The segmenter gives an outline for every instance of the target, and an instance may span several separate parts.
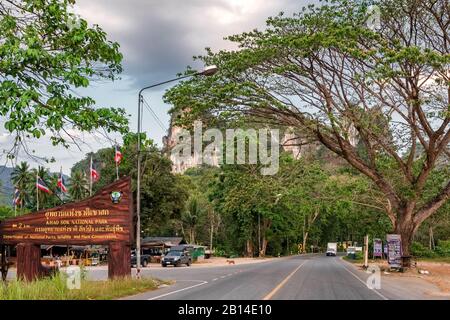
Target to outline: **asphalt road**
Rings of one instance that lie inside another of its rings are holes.
[[[367,287],[366,280],[369,274],[358,270],[338,257],[327,257],[323,255],[311,255],[277,259],[259,263],[221,267],[145,269],[142,274],[166,280],[175,280],[174,284],[157,290],[126,298],[151,300],[159,299],[206,300],[218,299],[237,300],[285,299],[294,300],[302,299],[351,300],[378,300],[389,299],[381,290],[372,290]]]

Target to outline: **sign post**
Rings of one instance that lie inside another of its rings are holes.
[[[107,186],[91,197],[79,202],[71,203],[6,220],[0,222],[0,245],[17,245],[17,271],[18,277],[30,280],[37,278],[42,270],[40,262],[40,245],[109,245],[109,278],[131,276],[130,247],[133,239],[132,232],[134,228],[132,224],[133,206],[131,187],[131,178],[125,177]]]
[[[388,257],[388,263],[391,268],[401,268],[402,266],[402,252],[401,239],[401,235],[397,234],[389,234],[387,235]]]
[[[380,257],[378,258],[382,258],[383,252],[382,244],[382,240],[380,239],[374,239],[373,256],[375,258]]]

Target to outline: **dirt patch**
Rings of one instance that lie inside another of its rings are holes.
[[[374,264],[380,267],[382,274],[382,276],[394,278],[399,278],[412,277],[422,279],[433,284],[439,288],[440,292],[427,292],[428,295],[437,296],[450,297],[450,263],[440,262],[418,261],[416,266],[411,268],[404,273],[389,270],[389,266],[387,261],[372,261],[368,264]],[[358,264],[358,268],[362,268],[363,267]]]

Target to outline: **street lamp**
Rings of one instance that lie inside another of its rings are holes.
[[[201,71],[194,74],[188,75],[183,76],[162,82],[151,85],[143,88],[139,91],[138,98],[138,124],[137,133],[138,137],[137,146],[137,204],[136,212],[137,214],[136,237],[136,259],[137,277],[141,276],[140,275],[141,260],[141,242],[140,244],[141,236],[141,225],[140,221],[141,205],[141,194],[140,190],[141,178],[141,153],[140,155],[141,147],[141,121],[143,98],[142,94],[145,90],[187,78],[202,75],[207,76],[211,76],[215,74],[218,70],[217,66],[213,65],[206,67]]]

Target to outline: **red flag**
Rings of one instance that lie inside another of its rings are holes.
[[[98,172],[94,167],[92,163],[91,162],[91,166],[90,173],[93,180],[96,181],[100,178],[100,176]]]
[[[67,192],[67,188],[66,188],[64,179],[63,174],[61,169],[57,184],[58,187],[60,188],[61,192],[65,193]]]
[[[116,144],[115,149],[115,153],[114,160],[117,165],[120,164],[121,160],[122,160],[123,156],[118,146]]]
[[[52,192],[47,186],[45,182],[39,177],[38,178],[38,179],[36,183],[36,187],[40,190],[46,193],[51,194],[52,194]]]

